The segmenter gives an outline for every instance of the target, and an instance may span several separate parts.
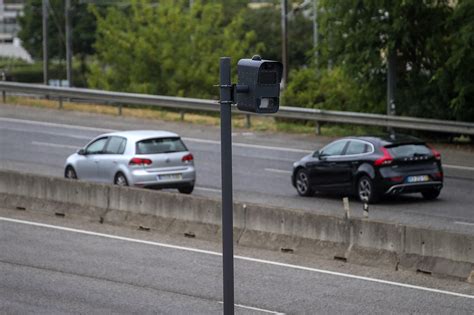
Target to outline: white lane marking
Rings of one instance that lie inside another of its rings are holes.
[[[250,148],[262,149],[278,151],[290,152],[303,153],[310,153],[314,151],[312,151],[299,149],[268,146],[251,144],[243,143],[239,143],[233,142],[233,146],[239,147]],[[202,143],[215,144],[220,144],[220,141],[215,140],[201,139],[195,138],[183,137],[182,139],[186,141]]]
[[[463,166],[453,165],[446,164],[442,164],[442,167],[445,168],[457,169],[461,170],[474,171],[474,167]]]
[[[263,170],[270,172],[284,174],[290,174],[293,172],[286,170],[274,169],[270,168],[266,168]]]
[[[65,145],[59,144],[43,142],[33,141],[32,142],[33,145],[44,146],[59,148],[75,149],[79,149],[81,147],[77,146]]]
[[[260,312],[272,314],[279,315],[285,315],[285,313],[282,313],[268,310],[254,307],[247,306],[239,304],[234,304],[235,307],[237,307],[252,310]],[[220,304],[223,304],[223,302],[221,301],[217,302]]]
[[[109,132],[114,132],[119,130],[80,126],[76,125],[70,125],[55,123],[26,120],[10,118],[0,117],[0,121],[13,122],[28,124],[33,125],[41,125],[45,126],[58,127],[70,129],[75,129],[92,131]],[[278,151],[299,153],[303,153],[308,154],[314,151],[308,150],[267,146],[250,144],[242,143],[233,143],[233,146],[251,148],[273,150]],[[203,139],[195,138],[183,137],[184,140],[193,142],[213,144],[220,144],[220,141],[214,140]],[[474,167],[462,166],[446,164],[443,164],[443,167],[455,169],[459,169],[463,170],[474,171]]]
[[[467,222],[461,221],[456,221],[453,223],[457,224],[462,225],[474,226],[474,223]]]
[[[40,125],[54,127],[59,127],[67,129],[75,129],[91,131],[109,132],[113,132],[117,130],[99,128],[74,125],[70,125],[57,123],[44,122],[28,120],[19,119],[11,118],[0,117],[0,121],[12,122],[28,124],[33,125]]]
[[[58,133],[36,130],[34,131],[30,131],[30,133],[41,134],[57,136],[65,137],[83,140],[91,140],[91,137],[89,136],[82,136],[66,134],[58,134]],[[1,129],[11,131],[25,132],[29,132],[29,131],[24,129],[18,128],[13,128],[9,127],[7,128],[0,128],[1,131]]]
[[[150,245],[193,252],[207,254],[215,256],[221,256],[221,253],[184,247],[166,244],[123,237],[99,233],[77,229],[63,227],[51,225],[28,221],[19,220],[2,217],[0,217],[0,221],[12,222],[15,223],[28,225],[64,231],[82,234],[101,237],[118,240]],[[273,314],[279,314],[283,315],[286,313],[282,313],[264,309],[247,306],[240,304],[233,304],[236,306],[242,308]],[[217,303],[223,303],[221,300]]]
[[[474,295],[464,294],[450,291],[435,289],[414,285],[372,278],[337,272],[314,268],[296,265],[265,260],[242,256],[235,255],[234,258],[235,259],[282,267],[299,270],[307,271],[346,278],[354,279],[399,287],[412,289],[434,293],[466,298],[474,300]],[[106,234],[83,230],[52,225],[29,221],[13,219],[4,217],[0,217],[0,221],[10,222],[15,223],[47,228],[64,231],[87,235],[102,237],[110,239],[125,241],[136,243],[149,245],[192,252],[217,256],[222,256],[222,254],[217,252],[173,245],[124,237]]]
[[[70,129],[75,129],[91,131],[107,132],[115,132],[120,130],[99,128],[93,127],[89,127],[74,125],[69,125],[57,123],[43,122],[10,118],[0,117],[0,121],[14,122],[27,124],[34,125],[40,125],[54,127],[58,127]],[[298,149],[277,147],[258,145],[242,143],[233,143],[233,146],[249,148],[265,149],[270,150],[282,151],[287,152],[306,153],[310,153],[314,151],[311,151]],[[202,143],[215,144],[220,144],[221,141],[204,139],[184,137],[182,139],[186,141]]]
[[[204,191],[213,192],[218,192],[218,193],[222,192],[222,190],[213,188],[203,187],[195,187],[195,189]]]

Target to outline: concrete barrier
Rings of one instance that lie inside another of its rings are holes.
[[[234,235],[236,243],[246,246],[293,252],[297,254],[322,256],[361,264],[389,266],[394,269],[405,269],[437,275],[456,277],[470,282],[474,281],[474,236],[414,226],[408,226],[357,218],[349,219],[341,217],[315,214],[292,209],[270,207],[262,205],[236,203],[234,207]],[[221,236],[221,207],[220,200],[208,198],[135,188],[128,188],[26,174],[10,171],[0,171],[0,201],[5,207],[25,209],[31,211],[40,211],[74,217],[79,216],[95,221],[127,226],[147,228],[173,234],[190,235],[204,239],[219,241]]]

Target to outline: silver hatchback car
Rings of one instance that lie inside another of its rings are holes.
[[[193,191],[196,178],[196,173],[194,165],[194,158],[178,135],[170,132],[162,131],[126,131],[104,134],[95,138],[77,152],[68,157],[66,161],[64,174],[66,178],[77,179],[106,183],[111,183],[124,186],[134,186],[150,188],[176,188],[182,193],[189,194]]]

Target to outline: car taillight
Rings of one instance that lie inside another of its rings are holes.
[[[431,149],[433,156],[436,158],[434,159],[441,160],[441,154],[436,150],[432,147],[431,146],[427,146]]]
[[[381,149],[383,153],[383,156],[375,161],[374,164],[376,166],[388,165],[392,163],[393,162],[393,158],[390,154],[386,148],[382,147]]]
[[[140,158],[135,157],[130,160],[129,165],[148,165],[152,164],[152,161],[150,159],[146,159]]]
[[[442,180],[443,178],[443,172],[437,172],[433,174],[433,178],[435,179],[438,179]]]
[[[396,177],[392,177],[388,178],[390,181],[395,182],[401,182],[404,178],[402,176],[398,176]]]
[[[182,157],[182,162],[188,163],[189,162],[193,161],[193,159],[194,159],[192,154],[190,153]]]

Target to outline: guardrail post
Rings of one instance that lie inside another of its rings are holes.
[[[250,114],[246,114],[246,127],[247,129],[251,128],[251,118]]]
[[[185,112],[186,111],[182,110],[180,112],[180,120],[183,121],[184,121],[185,117]]]
[[[315,131],[316,135],[319,135],[317,136],[321,135],[321,123],[318,121],[316,121],[315,124]]]
[[[63,98],[60,96],[58,99],[59,103],[59,107],[57,108],[62,109],[63,109]]]
[[[6,103],[6,91],[4,90],[2,90],[2,97],[3,103]],[[6,81],[6,75],[4,71],[3,70],[1,74],[2,80],[2,81]]]
[[[122,104],[118,104],[118,115],[121,116],[122,116],[122,109],[123,105]]]

